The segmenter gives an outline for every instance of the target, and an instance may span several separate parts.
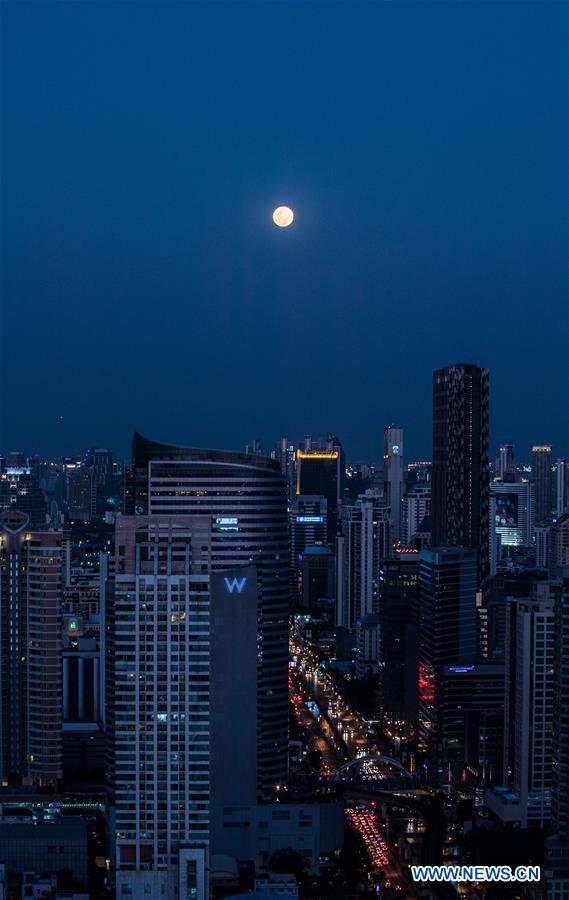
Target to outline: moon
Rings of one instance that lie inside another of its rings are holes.
[[[294,217],[293,211],[288,206],[279,206],[274,211],[272,216],[274,224],[281,228],[286,228],[292,224]]]

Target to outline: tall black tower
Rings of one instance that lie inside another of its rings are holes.
[[[477,586],[484,596],[487,592],[489,575],[489,464],[488,459],[489,379],[488,370],[473,364],[458,364],[433,372],[433,404],[432,543],[434,547],[457,546],[476,549],[477,554]]]

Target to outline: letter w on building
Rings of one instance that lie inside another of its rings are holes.
[[[247,581],[246,576],[240,579],[236,578],[231,579],[227,578],[224,579],[227,590],[231,593],[238,592],[236,593],[241,593]]]

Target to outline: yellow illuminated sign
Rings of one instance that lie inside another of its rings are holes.
[[[339,451],[305,451],[297,450],[297,459],[339,459]]]

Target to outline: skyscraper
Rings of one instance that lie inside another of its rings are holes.
[[[327,542],[334,549],[337,534],[340,504],[342,498],[345,464],[343,451],[339,441],[333,435],[329,435],[326,450],[312,449],[312,439],[305,439],[305,450],[297,449],[296,460],[296,474],[297,478],[296,495],[314,495],[323,496],[327,502]]]
[[[56,787],[62,773],[61,562],[61,532],[34,532],[29,530],[29,518],[18,509],[9,509],[0,514],[0,767],[0,779]]]
[[[532,479],[534,483],[534,503],[535,525],[548,524],[552,511],[552,446],[548,444],[532,446]]]
[[[489,575],[489,487],[488,432],[489,388],[488,370],[472,364],[458,364],[433,372],[433,458],[432,481],[432,547],[455,546],[475,549],[477,556],[477,589],[486,594]]]
[[[496,473],[498,477],[503,478],[507,475],[512,475],[515,471],[515,464],[514,445],[510,443],[500,446],[498,462],[498,469]]]
[[[548,563],[549,573],[551,577],[556,577],[560,575],[565,567],[569,566],[569,514],[563,514],[548,530]]]
[[[46,528],[47,504],[44,495],[35,476],[29,466],[8,466],[0,475],[0,509],[17,509],[24,513],[29,519],[29,529],[42,530]]]
[[[520,820],[523,828],[532,823],[543,827],[550,815],[551,758],[551,744],[553,720],[553,669],[555,621],[554,610],[555,597],[547,582],[537,583],[533,598],[509,598],[506,622],[506,671],[504,737],[504,784],[510,783],[517,795],[520,805]]]
[[[298,603],[302,600],[303,593],[302,574],[304,554],[307,548],[327,544],[327,500],[323,497],[308,495],[298,495],[292,501],[290,511],[291,557],[291,602]]]
[[[491,525],[492,531],[500,537],[500,546],[518,546],[531,547],[533,540],[533,484],[525,478],[517,482],[509,482],[498,479],[491,481],[490,489],[493,500],[494,519]]]
[[[565,900],[569,895],[569,697],[569,577],[566,570],[559,582],[559,587],[556,593],[553,708],[551,810],[551,830],[552,838],[547,842],[546,851],[547,900]]]
[[[210,570],[213,547],[210,516],[165,515],[118,516],[116,528],[116,571],[108,618],[111,631],[110,677],[107,681],[108,735],[112,750],[109,778],[110,804],[114,811],[117,897],[130,896],[135,900],[144,900],[144,896],[190,897],[207,900],[207,862],[209,846],[210,747]]]
[[[474,664],[477,652],[476,553],[472,548],[452,548],[424,549],[421,553],[419,635],[420,644],[419,663],[419,739],[422,749],[426,751],[433,766],[438,764],[446,757],[443,743],[443,686],[446,666],[469,666]]]
[[[415,487],[408,491],[402,501],[402,511],[401,538],[404,548],[409,548],[413,547],[413,540],[415,535],[424,519],[431,514],[431,489],[429,485],[423,484],[424,485],[417,484]]]
[[[565,513],[567,506],[567,476],[566,459],[558,458],[555,465],[555,515],[558,518]]]
[[[382,705],[395,719],[402,719],[417,727],[417,708],[419,585],[420,553],[408,549],[395,552],[394,557],[387,558],[381,563],[380,578],[380,622],[382,641]]]
[[[379,583],[381,562],[389,555],[390,541],[389,510],[383,505],[383,501],[378,498],[362,496],[354,505],[344,505],[342,510],[341,533],[337,545],[337,593],[336,624],[349,629],[355,629],[357,621],[368,615],[374,615],[379,613]]]
[[[109,501],[114,500],[114,464],[112,451],[102,448],[92,448],[87,452],[86,463],[90,471],[91,492],[90,503],[90,511],[91,517],[103,517]]]
[[[403,428],[395,426],[387,426],[384,430],[384,451],[383,455],[387,504],[390,508],[392,528],[391,539],[393,544],[401,540],[402,501],[404,489],[404,444]]]
[[[196,514],[208,516],[212,535],[211,572],[254,562],[262,584],[260,619],[260,669],[258,683],[258,700],[261,725],[258,752],[259,790],[270,793],[275,785],[284,782],[288,768],[288,633],[290,565],[286,484],[277,461],[255,455],[222,451],[180,447],[152,442],[135,433],[133,441],[133,484],[129,494],[129,509],[139,514],[158,516],[177,514]]]

